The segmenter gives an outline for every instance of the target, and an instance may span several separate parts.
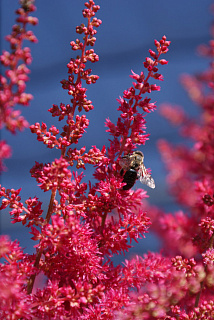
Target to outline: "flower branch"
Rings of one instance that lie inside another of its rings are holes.
[[[15,12],[18,16],[16,20],[17,24],[13,26],[12,33],[5,38],[10,44],[10,48],[11,52],[5,50],[0,57],[0,62],[6,69],[4,76],[0,74],[0,130],[4,127],[14,135],[17,131],[21,131],[28,127],[28,123],[21,114],[21,110],[15,110],[15,106],[18,104],[24,106],[28,106],[33,97],[32,95],[25,92],[26,87],[26,83],[29,79],[28,75],[30,71],[27,66],[32,63],[32,58],[30,48],[22,46],[25,40],[36,43],[37,39],[31,30],[27,30],[28,24],[33,26],[37,24],[38,22],[37,18],[30,16],[29,14],[35,11],[34,0],[21,0],[20,3],[21,7]],[[11,157],[11,149],[9,145],[7,145],[5,141],[0,141],[0,174],[5,168],[2,159]]]

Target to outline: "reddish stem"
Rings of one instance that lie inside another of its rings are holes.
[[[45,224],[48,224],[50,220],[51,216],[53,212],[53,207],[56,194],[57,189],[52,189],[51,199],[50,200],[48,209],[47,214],[45,220]],[[36,276],[36,274],[32,274],[30,278],[27,285],[27,293],[30,294],[32,292]],[[38,268],[39,266],[40,261],[42,254],[43,249],[42,251],[41,249],[37,251],[36,257],[34,265],[35,268]]]

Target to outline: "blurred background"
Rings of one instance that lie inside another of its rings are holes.
[[[148,1],[138,0],[109,0],[107,1],[94,1],[102,7],[96,16],[103,21],[97,32],[97,41],[94,48],[101,60],[97,63],[92,65],[92,73],[101,76],[96,84],[88,87],[88,99],[92,100],[95,109],[86,115],[91,120],[87,132],[80,141],[79,147],[86,146],[87,151],[93,144],[100,148],[104,145],[109,146],[108,140],[109,136],[104,125],[105,119],[109,117],[114,123],[119,116],[117,98],[122,95],[124,90],[131,86],[132,80],[129,76],[132,70],[139,74],[143,69],[143,62],[148,55],[148,49],[155,50],[154,39],[160,40],[162,36],[166,35],[171,44],[169,52],[162,57],[169,61],[168,65],[160,67],[159,71],[164,77],[164,82],[156,83],[161,86],[161,91],[149,95],[158,107],[163,101],[183,105],[188,115],[197,116],[198,110],[188,98],[179,81],[179,76],[184,73],[192,74],[204,70],[208,65],[209,61],[196,55],[196,47],[202,43],[207,43],[210,39],[209,29],[211,25],[212,17],[210,10],[212,0],[182,0],[178,1],[164,0],[152,0]],[[79,0],[35,0],[37,11],[33,14],[39,18],[39,25],[31,28],[39,40],[38,44],[26,45],[31,47],[33,60],[30,77],[30,81],[27,85],[27,92],[33,94],[34,98],[30,106],[22,109],[22,113],[30,124],[45,122],[49,126],[57,122],[47,110],[54,104],[69,103],[69,97],[66,91],[61,88],[60,80],[67,79],[67,64],[71,57],[76,57],[69,43],[78,37],[75,32],[76,26],[85,22],[82,16],[85,1]],[[1,138],[6,140],[13,150],[12,158],[4,162],[8,169],[1,177],[1,184],[7,188],[22,188],[22,202],[29,197],[37,196],[43,203],[45,213],[49,202],[50,194],[41,192],[34,178],[30,177],[29,171],[36,161],[45,163],[50,162],[59,157],[59,151],[48,149],[41,143],[36,140],[36,136],[27,129],[14,137],[4,130],[1,134]],[[158,110],[147,116],[147,132],[151,134],[150,140],[139,149],[145,153],[145,166],[150,168],[157,187],[153,190],[137,182],[135,187],[145,188],[150,196],[149,202],[169,212],[179,209],[168,193],[165,179],[166,173],[157,148],[157,139],[164,138],[171,142],[176,144],[182,141],[176,130],[171,127],[166,120],[161,117]],[[0,214],[1,224],[1,233],[10,235],[13,240],[18,239],[27,252],[33,252],[34,243],[30,239],[29,230],[19,224],[11,225],[9,213],[5,211]],[[8,43],[4,39],[5,35],[10,34],[12,26],[15,22],[15,11],[18,7],[18,0],[0,0],[1,50],[9,49]],[[158,240],[149,234],[132,249],[129,255],[135,252],[139,254],[159,248]],[[86,182],[92,178],[93,167],[88,167],[84,173]]]

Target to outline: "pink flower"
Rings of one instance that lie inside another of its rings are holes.
[[[25,40],[32,42],[38,42],[32,31],[27,31],[27,24],[36,25],[38,22],[37,18],[28,15],[32,12],[36,10],[32,0],[26,1],[22,1],[20,1],[21,7],[15,13],[19,16],[16,20],[17,24],[13,26],[12,33],[5,38],[10,44],[11,53],[5,50],[0,57],[0,62],[5,68],[5,75],[0,75],[0,102],[1,108],[0,125],[0,129],[4,127],[12,133],[15,134],[18,130],[21,131],[28,126],[28,123],[21,114],[21,110],[13,110],[17,104],[25,106],[28,106],[33,97],[32,95],[25,92],[26,87],[26,83],[29,79],[28,75],[30,71],[27,67],[32,61],[30,50],[27,46],[23,48],[23,44]],[[5,158],[10,157],[10,153],[8,148],[7,154],[0,154],[0,163]],[[0,172],[5,168],[0,164]],[[5,144],[2,140],[0,143]]]
[[[87,85],[95,83],[98,79],[87,66],[87,62],[94,63],[100,59],[91,47],[95,46],[97,29],[102,22],[95,16],[100,7],[90,0],[85,5],[83,12],[86,23],[75,28],[79,38],[70,42],[71,48],[77,55],[68,62],[68,78],[61,81],[62,86],[68,93],[69,103],[53,104],[49,111],[53,117],[57,118],[62,126],[52,125],[49,129],[45,123],[35,123],[30,129],[47,148],[60,150],[59,157],[47,164],[36,162],[30,173],[36,180],[40,189],[47,194],[50,190],[50,199],[47,205],[43,204],[34,196],[22,202],[19,190],[0,188],[0,194],[2,201],[0,209],[9,208],[13,223],[19,222],[30,228],[36,251],[33,255],[24,254],[18,243],[2,237],[0,243],[2,291],[0,295],[3,302],[1,317],[15,315],[16,319],[129,319],[213,319],[214,255],[213,251],[214,235],[214,190],[213,167],[214,162],[213,87],[213,63],[206,72],[193,76],[184,76],[182,81],[191,99],[201,107],[202,115],[199,119],[192,120],[179,106],[163,105],[162,113],[174,124],[181,127],[180,131],[183,136],[192,140],[192,146],[174,146],[162,140],[158,144],[169,173],[168,178],[171,193],[183,207],[176,212],[167,214],[160,209],[151,206],[144,201],[149,197],[143,189],[123,190],[124,183],[121,171],[121,157],[130,155],[137,147],[144,145],[149,138],[146,128],[146,116],[157,108],[149,93],[161,90],[155,82],[164,80],[158,69],[160,65],[168,64],[161,56],[168,51],[169,43],[164,35],[160,41],[155,40],[155,50],[149,50],[149,55],[143,63],[143,70],[138,74],[133,71],[131,77],[132,84],[118,100],[118,118],[114,124],[110,119],[106,120],[107,132],[112,136],[108,146],[98,147],[93,145],[87,149],[84,145],[80,147],[79,143],[89,124],[86,115],[79,113],[92,111],[94,107],[92,103],[87,97]],[[133,243],[144,237],[150,228],[160,237],[163,248],[162,253],[149,253],[142,257],[136,256],[126,260],[123,265],[115,266],[112,261],[113,256],[128,252]],[[6,73],[12,83],[18,83],[18,92],[26,103],[27,98],[24,94],[27,70],[23,67],[19,71],[11,69]],[[27,12],[31,10],[32,1],[23,0],[20,21],[36,24],[36,20],[28,17]],[[213,40],[208,45],[201,47],[202,54],[213,57]],[[12,130],[16,129],[16,119],[20,119],[20,128],[24,120],[19,118],[19,113],[13,113],[13,118],[9,123]],[[31,61],[29,51],[19,48],[18,54],[22,55],[26,64]],[[44,277],[44,284],[37,289],[35,279],[38,275]],[[3,59],[6,66],[10,61],[10,55],[5,54]],[[93,181],[88,175],[88,167],[93,168]],[[16,45],[13,39],[9,38],[12,44]],[[27,34],[32,39],[32,33]]]

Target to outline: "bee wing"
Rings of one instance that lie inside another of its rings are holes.
[[[123,156],[125,157],[122,157],[119,161],[120,166],[126,171],[129,169],[131,161],[129,157],[127,156]]]
[[[138,173],[138,176],[140,180],[140,182],[144,184],[153,189],[155,188],[155,182],[153,178],[152,178],[150,174],[148,174],[145,167],[143,166],[144,167],[140,169]]]
[[[147,175],[143,177],[141,175],[140,179],[141,183],[142,183],[153,189],[154,187],[155,189],[155,182],[153,178],[152,179],[151,175]]]

